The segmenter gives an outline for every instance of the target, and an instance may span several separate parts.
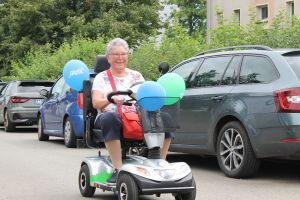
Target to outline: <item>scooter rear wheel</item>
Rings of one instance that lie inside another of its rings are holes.
[[[94,195],[96,188],[91,186],[90,185],[90,174],[89,169],[87,165],[83,165],[80,170],[79,175],[79,189],[82,195],[82,196],[87,197],[92,197]]]
[[[119,174],[117,183],[118,199],[119,200],[138,200],[139,196],[139,193],[137,185],[133,178],[128,174],[124,173],[125,174]]]

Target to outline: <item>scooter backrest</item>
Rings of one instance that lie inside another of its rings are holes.
[[[94,72],[97,74],[108,69],[109,69],[110,65],[108,62],[108,61],[105,55],[97,55],[96,58],[94,66]]]

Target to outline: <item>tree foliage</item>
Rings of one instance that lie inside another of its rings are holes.
[[[131,52],[129,56],[129,68],[135,69],[141,72],[147,80],[155,80],[159,77],[158,64],[162,61],[168,62],[171,67],[184,60],[205,50],[215,48],[247,44],[253,44],[266,45],[275,48],[300,48],[300,20],[295,17],[293,19],[285,18],[284,13],[280,13],[274,20],[273,24],[268,29],[264,24],[256,22],[254,17],[248,25],[244,26],[240,26],[234,21],[222,21],[216,29],[212,30],[211,43],[208,45],[205,37],[199,33],[194,36],[189,35],[180,24],[173,23],[172,29],[167,30],[163,36],[160,43],[153,37],[140,43],[139,46],[131,45]],[[5,79],[48,79],[55,80],[62,72],[64,64],[71,59],[79,59],[85,62],[88,66],[92,67],[97,54],[104,54],[105,48],[108,38],[102,37],[91,39],[85,36],[78,36],[69,41],[65,41],[60,47],[53,51],[53,47],[51,43],[45,45],[37,50],[33,50],[26,54],[25,58],[12,63],[13,68],[12,75]]]
[[[58,0],[2,0],[0,8],[0,67],[9,68],[12,61],[22,58],[28,51],[38,49],[42,45],[49,43],[53,44],[54,48],[58,47],[65,41],[70,41],[74,35],[84,35],[86,38],[95,39],[99,36],[106,38],[121,37],[127,40],[129,44],[135,45],[156,33],[160,26],[158,12],[160,5],[158,1],[152,0]]]
[[[177,5],[178,9],[173,10],[172,13],[172,20],[173,20],[182,26],[186,29],[189,35],[195,35],[200,32],[200,33],[204,34],[206,29],[206,0],[166,0],[167,3]]]

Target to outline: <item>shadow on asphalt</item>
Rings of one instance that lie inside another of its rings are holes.
[[[266,179],[286,181],[291,182],[291,181],[300,182],[300,160],[290,160],[268,159],[264,159],[261,164],[260,168],[256,175],[251,179],[259,179],[263,180]],[[196,155],[182,154],[172,154],[168,156],[168,162],[177,162],[181,161],[185,162],[194,168],[201,170],[214,171],[218,173],[221,171],[218,165],[217,158],[215,157],[205,157]]]
[[[14,132],[8,132],[11,133],[21,133],[19,132],[26,133],[31,133],[36,132],[36,134],[38,130],[36,126],[28,127],[20,126],[22,127],[17,126]],[[4,127],[2,126],[0,126],[0,130],[4,131]]]

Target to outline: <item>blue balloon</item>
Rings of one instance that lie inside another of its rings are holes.
[[[159,83],[152,81],[146,81],[141,85],[137,91],[136,98],[138,102],[139,105],[144,109],[148,111],[155,111],[160,109],[164,104],[164,102],[166,94],[165,90]]]
[[[75,90],[80,91],[83,89],[83,81],[89,79],[89,70],[85,63],[79,60],[69,60],[65,65],[63,71],[63,77],[65,81],[70,87],[71,88]]]

